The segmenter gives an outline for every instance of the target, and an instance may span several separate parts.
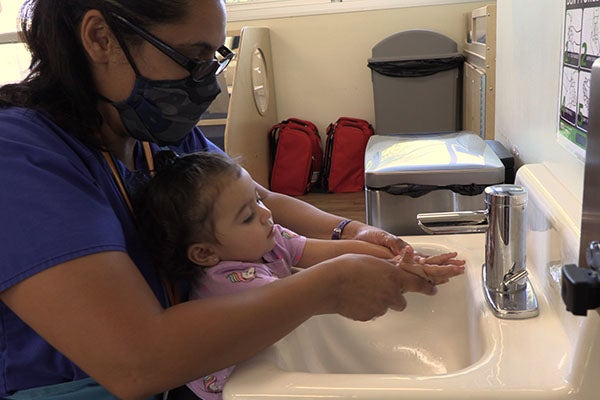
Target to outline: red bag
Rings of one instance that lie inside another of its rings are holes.
[[[270,190],[294,196],[305,194],[313,185],[319,181],[323,158],[322,142],[317,128],[312,122],[295,118],[290,118],[273,126],[269,133],[272,161],[272,165],[270,181]]]
[[[356,118],[340,117],[335,123],[331,123],[327,129],[327,134],[322,185],[324,189],[330,192],[357,192],[364,190],[364,156],[368,140],[374,133],[373,127],[368,121]]]

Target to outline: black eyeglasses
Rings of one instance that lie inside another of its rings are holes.
[[[111,16],[115,18],[121,23],[126,26],[152,45],[157,49],[166,55],[189,72],[193,80],[197,82],[212,74],[217,75],[221,73],[228,65],[235,56],[233,52],[224,45],[218,48],[215,54],[215,58],[211,60],[201,61],[197,61],[190,59],[145,30],[139,27],[125,18],[115,13],[110,12]]]

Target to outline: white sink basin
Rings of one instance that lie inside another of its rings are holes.
[[[408,307],[402,312],[391,311],[374,321],[363,323],[332,315],[313,317],[282,340],[236,368],[224,388],[224,399],[285,399],[328,398],[355,400],[400,399],[494,399],[509,395],[511,399],[567,399],[571,390],[570,353],[573,347],[557,315],[549,310],[548,300],[538,289],[535,276],[529,276],[538,296],[540,316],[525,320],[500,320],[493,315],[484,300],[481,279],[481,270],[484,259],[484,234],[415,236],[407,238],[419,251],[436,252],[455,250],[467,261],[465,274],[440,287],[436,296],[407,294]]]
[[[472,295],[474,291],[469,280],[460,277],[440,287],[439,293],[433,297],[410,293],[406,297],[409,307],[403,312],[390,311],[385,315],[371,322],[357,322],[335,315],[316,316],[312,318],[270,349],[269,356],[278,368],[284,371],[315,373],[346,374],[386,374],[437,375],[462,370],[482,358],[484,348],[480,320],[471,316],[479,313]],[[435,254],[452,251],[440,245],[417,249],[422,253]]]

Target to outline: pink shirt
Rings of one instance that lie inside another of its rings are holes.
[[[191,299],[203,298],[237,292],[268,284],[278,279],[291,275],[291,267],[297,264],[301,257],[306,243],[306,238],[276,224],[274,228],[275,247],[271,251],[263,256],[264,263],[257,263],[233,261],[223,261],[213,267],[207,268],[197,275],[190,294]],[[189,383],[188,387],[198,396],[205,400],[222,400],[222,391],[226,380],[234,369],[233,366]]]

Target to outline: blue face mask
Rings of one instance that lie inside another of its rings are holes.
[[[123,125],[131,136],[139,140],[153,142],[160,145],[177,144],[186,137],[221,90],[215,75],[211,74],[196,83],[191,77],[177,80],[149,80],[136,73],[135,83],[131,94],[126,100],[119,102],[110,102],[118,111]]]

